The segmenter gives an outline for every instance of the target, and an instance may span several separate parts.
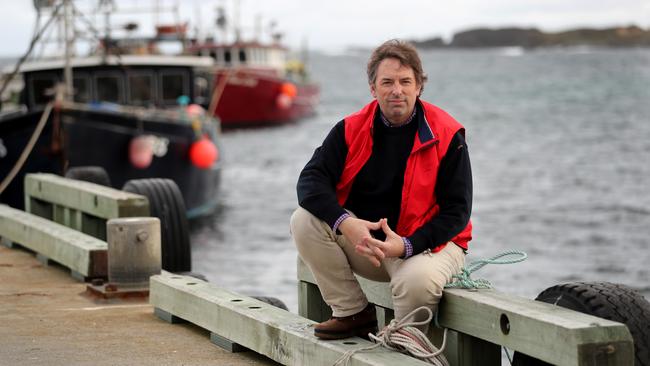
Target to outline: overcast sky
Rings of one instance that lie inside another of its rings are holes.
[[[460,0],[456,1],[410,0],[393,1],[371,0],[240,0],[241,23],[244,28],[253,29],[256,17],[261,15],[261,24],[268,24],[272,19],[278,23],[277,29],[285,33],[285,42],[292,47],[297,47],[306,39],[310,48],[331,51],[343,50],[348,46],[373,46],[389,38],[423,39],[435,37],[442,37],[448,40],[454,32],[478,26],[496,27],[507,26],[536,27],[546,31],[554,31],[577,27],[600,27],[635,24],[650,29],[650,0]],[[21,55],[27,48],[35,20],[35,13],[32,0],[0,0],[0,56]],[[220,4],[231,10],[234,0],[158,0],[160,4],[179,5],[180,19],[191,21],[194,26],[201,25],[204,31],[214,24],[215,8]],[[122,8],[150,6],[156,1],[132,0],[116,0],[118,7]],[[140,29],[151,28],[154,16],[139,14]],[[175,17],[169,12],[160,16],[163,21],[172,21]],[[95,1],[79,0],[78,4],[95,4]],[[115,24],[122,24],[127,21],[116,17]]]

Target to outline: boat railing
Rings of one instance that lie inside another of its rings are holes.
[[[177,108],[164,109],[160,108],[150,108],[117,104],[104,102],[96,103],[61,102],[60,106],[61,110],[85,111],[88,112],[98,111],[120,113],[118,114],[132,116],[141,119],[153,119],[175,121],[181,121],[189,123],[193,120],[182,105]],[[206,119],[213,120],[208,114],[204,113],[201,117]]]

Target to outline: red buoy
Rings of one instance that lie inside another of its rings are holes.
[[[154,142],[151,136],[144,135],[133,138],[130,142],[129,147],[129,159],[131,163],[135,168],[140,169],[144,169],[148,168],[151,164],[153,159],[153,148]]]
[[[189,152],[190,161],[198,168],[202,169],[206,169],[211,167],[218,158],[219,153],[217,147],[210,139],[204,136],[202,138],[194,142],[191,146]]]
[[[187,115],[191,117],[198,116],[202,116],[205,114],[205,110],[201,105],[195,104],[191,104],[186,107],[186,111]]]

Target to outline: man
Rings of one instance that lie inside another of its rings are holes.
[[[377,281],[390,282],[396,319],[400,319],[415,309],[425,305],[435,311],[445,284],[461,270],[471,233],[472,180],[470,162],[464,137],[464,128],[443,110],[419,99],[426,79],[418,53],[411,44],[391,39],[373,51],[367,67],[368,80],[373,101],[360,110],[337,123],[300,174],[297,186],[299,206],[291,217],[291,229],[299,254],[311,270],[325,300],[333,311],[332,318],[315,326],[315,336],[324,339],[339,339],[357,335],[364,336],[378,329],[374,306],[369,304],[353,273]]]

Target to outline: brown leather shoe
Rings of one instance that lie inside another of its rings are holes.
[[[377,323],[375,307],[373,304],[368,304],[368,306],[360,312],[351,316],[341,317],[332,317],[326,321],[315,325],[314,330],[315,336],[321,339],[332,340],[341,339],[355,336],[359,336],[368,339],[367,333],[377,333]]]

